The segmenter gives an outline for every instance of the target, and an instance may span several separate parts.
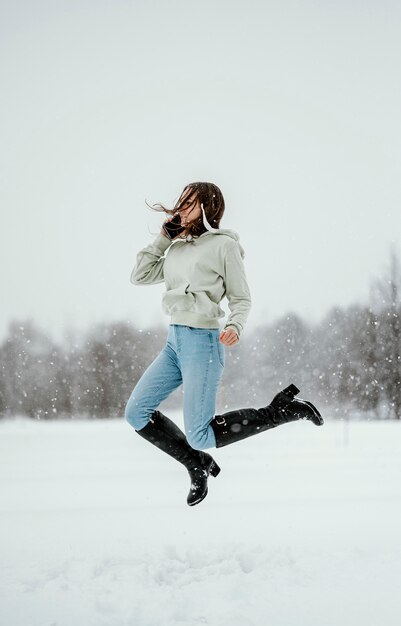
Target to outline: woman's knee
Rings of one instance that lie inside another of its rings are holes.
[[[186,437],[189,444],[193,449],[199,450],[203,450],[207,449],[211,447],[208,435],[207,428],[205,431],[201,431],[186,433]]]
[[[139,430],[144,427],[149,421],[149,413],[139,406],[139,404],[134,402],[131,398],[126,405],[124,415],[125,419],[135,430]]]
[[[139,416],[134,412],[126,408],[125,411],[124,415],[125,419],[133,428],[137,430],[141,428]]]

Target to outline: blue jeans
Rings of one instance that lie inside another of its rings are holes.
[[[200,450],[216,447],[216,439],[210,423],[215,415],[216,397],[225,364],[225,346],[219,341],[220,329],[196,328],[184,325],[170,324],[166,343],[161,351],[145,371],[137,383],[132,392],[125,409],[125,418],[136,430],[140,430],[148,424],[151,415],[161,402],[182,384],[184,399],[184,422],[186,438],[191,447]]]

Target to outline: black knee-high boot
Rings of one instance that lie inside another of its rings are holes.
[[[205,452],[193,449],[189,444],[184,434],[174,422],[158,410],[155,410],[152,415],[148,424],[144,428],[135,431],[141,436],[163,451],[171,456],[186,467],[190,476],[191,481],[190,490],[187,499],[188,505],[192,506],[202,501],[206,496],[208,492],[207,480],[210,473],[214,477],[219,474],[220,468],[211,456]]]
[[[292,384],[274,396],[270,405],[259,409],[247,408],[231,411],[221,415],[216,415],[210,424],[213,429],[216,440],[216,447],[221,447],[246,438],[285,423],[301,419],[307,419],[318,425],[323,425],[324,421],[316,407],[310,402],[294,398],[300,390]]]

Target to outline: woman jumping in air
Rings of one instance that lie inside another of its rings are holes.
[[[186,186],[172,211],[160,205],[160,210],[170,215],[151,244],[139,251],[130,281],[135,285],[148,285],[164,282],[166,287],[162,302],[162,310],[171,317],[166,343],[158,355],[145,371],[133,390],[125,408],[125,418],[137,433],[184,465],[189,472],[191,483],[187,503],[191,506],[201,502],[208,493],[208,475],[217,476],[221,470],[206,449],[227,445],[285,423],[301,419],[311,420],[315,425],[323,425],[323,420],[317,408],[310,402],[294,398],[300,391],[293,383],[277,394],[269,405],[259,408],[242,408],[215,416],[216,396],[225,365],[225,348],[237,344],[246,323],[251,305],[251,298],[243,263],[245,254],[237,232],[219,227],[225,208],[224,198],[219,188],[214,183],[196,182]],[[185,433],[156,407],[182,384],[183,384]],[[227,297],[230,314],[221,332],[218,320],[225,315],[219,305],[224,296]]]

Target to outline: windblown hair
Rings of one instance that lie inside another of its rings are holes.
[[[147,205],[153,210],[160,212],[164,212],[169,215],[173,215],[181,210],[184,197],[191,202],[189,206],[195,206],[197,198],[202,203],[205,212],[206,218],[212,228],[219,228],[220,222],[223,216],[225,208],[224,198],[220,189],[215,184],[206,182],[195,182],[189,184],[184,188],[172,210],[159,203],[150,205],[145,201]],[[203,223],[203,216],[201,212],[200,217],[190,224],[187,233],[197,237],[208,230]]]

